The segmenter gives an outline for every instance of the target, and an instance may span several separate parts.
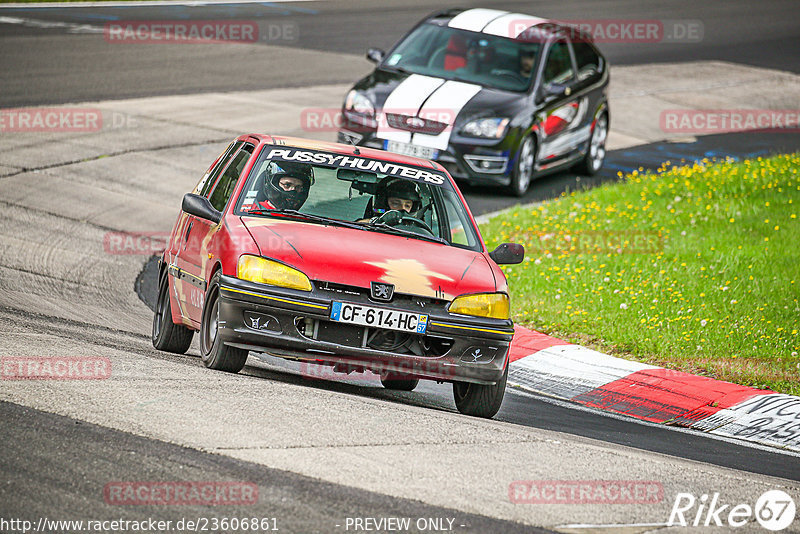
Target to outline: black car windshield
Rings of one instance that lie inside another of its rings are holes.
[[[386,233],[481,251],[479,238],[465,207],[447,175],[433,169],[400,164],[353,155],[344,155],[321,151],[280,146],[264,146],[236,203],[235,214],[262,217],[276,217],[311,223],[350,227],[365,231]]]
[[[540,50],[540,42],[529,42],[426,23],[419,26],[394,48],[381,65],[387,68],[399,69],[413,73],[478,84],[487,87],[520,92],[526,91],[531,83],[533,67]]]

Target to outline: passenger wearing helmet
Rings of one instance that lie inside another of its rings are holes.
[[[413,182],[400,178],[393,178],[389,177],[384,179],[379,183],[372,208],[374,216],[379,216],[390,210],[403,211],[408,214],[414,214],[420,209],[421,203],[421,198],[417,186]]]
[[[279,161],[272,161],[264,174],[263,189],[258,198],[265,198],[254,205],[255,209],[282,209],[297,210],[302,206],[308,197],[310,186],[314,184],[313,168],[309,165]]]

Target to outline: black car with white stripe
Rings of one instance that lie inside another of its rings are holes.
[[[371,48],[366,56],[377,65],[373,72],[355,84],[343,103],[339,141],[435,160],[444,166],[455,178],[469,183],[505,185],[515,195],[525,194],[532,178],[552,171],[572,168],[590,176],[602,167],[609,124],[608,93],[608,65],[587,34],[574,27],[526,15],[490,9],[453,9],[432,14],[418,24],[387,53]]]

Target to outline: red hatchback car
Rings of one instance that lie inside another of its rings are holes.
[[[521,262],[524,252],[520,245],[505,244],[488,253],[465,202],[449,174],[437,163],[366,148],[265,135],[243,135],[230,144],[184,201],[159,267],[159,291],[151,338],[156,349],[180,353],[187,351],[195,331],[200,333],[200,352],[207,367],[236,373],[244,367],[249,351],[333,367],[334,372],[372,371],[380,375],[385,388],[411,391],[421,379],[452,382],[456,406],[464,414],[493,417],[502,402],[508,370],[508,349],[513,334],[506,280],[498,264]]]

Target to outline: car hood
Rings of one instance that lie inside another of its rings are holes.
[[[311,279],[368,288],[373,280],[395,285],[395,292],[449,300],[461,294],[496,291],[495,276],[484,253],[477,252],[412,238],[355,229],[257,217],[242,217],[243,222],[257,243],[262,255],[282,262],[302,271]]]
[[[376,109],[390,112],[424,116],[436,120],[449,123],[449,128],[441,135],[435,138],[415,136],[414,143],[445,150],[451,134],[456,134],[462,126],[472,119],[482,117],[514,117],[526,108],[529,98],[527,94],[482,86],[478,84],[455,81],[429,76],[391,72],[379,68],[354,86],[363,92],[374,102]],[[397,134],[398,130],[387,129],[379,125],[377,137],[406,142],[411,142],[409,134]]]

